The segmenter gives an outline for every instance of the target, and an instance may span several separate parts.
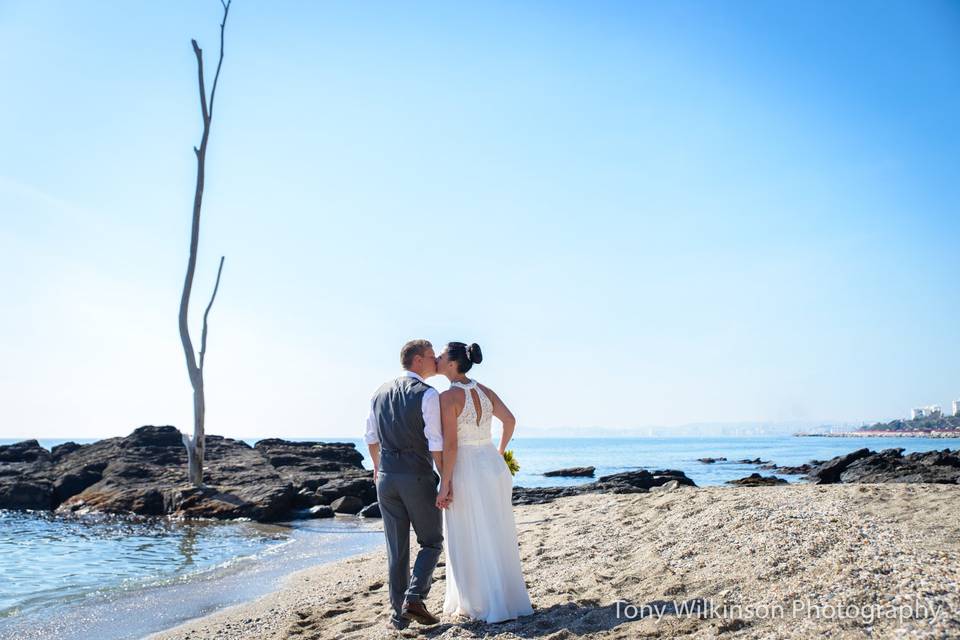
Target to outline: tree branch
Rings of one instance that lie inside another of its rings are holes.
[[[195,39],[191,39],[191,43],[197,60],[198,68],[199,91],[201,104],[202,116],[205,128],[207,127],[209,119],[209,114],[207,104],[204,77],[202,51]]]
[[[208,117],[212,117],[215,94],[217,88],[220,71],[224,55],[224,32],[230,6],[232,0],[229,0],[225,3],[221,0],[224,10],[224,14],[223,19],[220,25],[220,50],[218,63],[211,91],[209,103],[209,112]]]
[[[222,269],[224,262],[224,256],[222,256],[220,261],[214,289],[210,300],[204,312],[201,339],[201,345],[199,357],[199,368],[202,374],[204,364],[206,349],[208,322],[208,315],[216,296],[218,290]]]

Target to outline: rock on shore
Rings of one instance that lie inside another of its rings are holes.
[[[787,481],[772,475],[770,476],[763,476],[758,473],[754,473],[749,476],[734,480],[727,481],[727,484],[742,486],[774,486],[783,484],[787,484]]]
[[[656,471],[636,470],[604,476],[593,482],[581,485],[558,487],[537,487],[531,488],[513,487],[513,501],[514,505],[525,504],[540,504],[550,502],[557,498],[592,493],[644,493],[655,487],[674,481],[679,485],[694,487],[697,485],[680,470],[660,470]]]
[[[805,475],[809,473],[817,466],[823,464],[823,461],[812,460],[808,463],[804,463],[796,466],[783,466],[772,463],[768,463],[759,465],[759,469],[776,471],[782,474],[789,475]]]
[[[878,453],[865,448],[837,457],[813,468],[806,477],[817,484],[850,483],[917,483],[960,484],[960,451],[945,449],[941,451],[917,452],[903,456],[903,448],[886,449]]]
[[[192,487],[186,480],[186,453],[179,430],[171,426],[144,426],[125,437],[110,438],[86,445],[66,443],[48,451],[32,440],[0,447],[0,508],[137,514],[149,516],[164,515],[226,519],[243,517],[263,522],[293,517],[296,508],[328,505],[339,498],[352,497],[366,505],[377,500],[371,472],[362,467],[362,456],[351,443],[288,442],[280,440],[263,440],[252,447],[241,441],[213,435],[206,436],[205,488]]]
[[[593,477],[595,472],[595,467],[591,466],[586,467],[574,467],[555,470],[545,472],[543,475],[547,477]]]

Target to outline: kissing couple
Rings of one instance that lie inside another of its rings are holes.
[[[482,360],[480,345],[450,342],[438,358],[429,340],[413,340],[404,345],[400,354],[403,375],[382,385],[373,396],[364,434],[374,466],[374,479],[386,538],[392,627],[404,629],[413,621],[430,626],[441,621],[427,610],[425,603],[441,550],[446,554],[446,590],[442,613],[495,623],[534,613],[522,574],[512,502],[512,476],[503,457],[517,420],[495,392],[465,375]],[[424,380],[441,374],[450,380],[450,388],[440,394]],[[499,447],[492,445],[491,424],[495,415],[504,425]],[[410,572],[410,525],[415,531],[419,550]]]

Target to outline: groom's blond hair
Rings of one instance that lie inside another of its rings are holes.
[[[402,367],[407,370],[412,366],[414,357],[424,355],[427,349],[431,349],[432,345],[429,341],[421,339],[408,341],[403,347],[400,354]]]

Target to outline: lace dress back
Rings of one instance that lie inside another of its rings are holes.
[[[491,431],[493,406],[492,402],[475,381],[467,383],[452,382],[451,386],[463,389],[465,394],[465,405],[457,419],[458,445],[475,445],[491,443]],[[480,410],[479,417],[475,399],[479,399]],[[473,398],[475,393],[478,398]]]

